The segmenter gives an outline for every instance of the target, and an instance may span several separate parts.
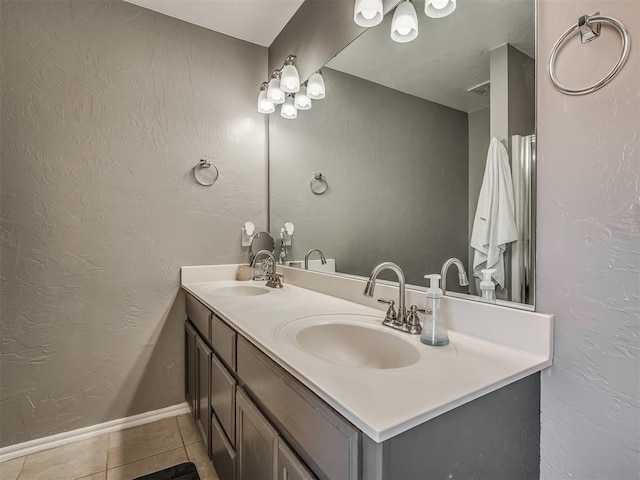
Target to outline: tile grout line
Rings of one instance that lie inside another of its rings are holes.
[[[23,461],[19,469],[18,474],[16,477],[16,480],[20,480],[19,479],[22,473],[24,466],[26,463],[28,455],[26,456],[25,456]]]
[[[109,461],[109,453],[110,441],[111,433],[108,433],[107,436],[107,448],[105,457],[105,480],[106,480],[107,476],[108,467]]]
[[[116,469],[129,465],[158,456],[167,454],[175,451],[181,449],[185,450],[185,454],[186,454],[186,450],[184,446],[179,446],[169,450],[161,452],[142,458],[129,462],[119,465],[118,465],[106,470],[107,471]],[[98,472],[96,473],[100,473],[102,472]]]

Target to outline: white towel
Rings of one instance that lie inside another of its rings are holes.
[[[496,269],[492,276],[500,287],[504,287],[505,282],[504,265],[504,254],[507,244],[518,239],[517,229],[515,224],[513,186],[508,154],[505,147],[494,136],[490,143],[483,180],[474,221],[470,245],[475,250],[474,254],[473,267],[475,275],[481,277],[480,270],[487,268]]]

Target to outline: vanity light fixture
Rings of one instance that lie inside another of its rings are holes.
[[[391,39],[399,43],[406,43],[415,39],[418,35],[418,21],[416,11],[413,3],[409,0],[405,0],[397,6],[394,12],[391,29]]]
[[[372,27],[381,23],[384,15],[383,10],[383,0],[356,0],[354,10],[354,22],[358,25],[364,27]]]
[[[295,108],[299,110],[308,110],[312,108],[312,102],[307,93],[307,85],[302,85],[298,93],[295,94],[294,101]]]
[[[283,118],[290,119],[297,119],[297,110],[308,110],[312,108],[312,99],[321,99],[325,97],[325,84],[320,72],[315,72],[305,84],[301,85],[299,74],[295,65],[296,55],[288,55],[281,68],[273,71],[268,81],[261,83],[257,104],[258,113],[269,114],[274,113],[276,105],[281,105],[280,113]]]
[[[307,85],[307,94],[309,98],[313,100],[317,100],[325,98],[325,94],[326,92],[324,80],[322,76],[321,71],[319,71],[310,76]]]
[[[275,105],[267,99],[267,94],[268,82],[263,82],[261,86],[259,95],[258,100],[258,113],[269,114],[275,112]]]
[[[300,89],[300,81],[298,72],[294,64],[294,61],[296,57],[295,55],[289,55],[285,60],[284,64],[281,70],[280,81],[280,88],[286,93],[297,93]]]
[[[450,15],[456,8],[456,4],[457,0],[425,0],[425,14],[432,18],[441,18]]]
[[[281,107],[281,116],[286,119],[297,119],[297,110],[295,106],[293,96],[289,95],[284,102]]]

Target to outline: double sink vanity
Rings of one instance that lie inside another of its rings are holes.
[[[284,277],[284,288],[267,288],[264,281],[235,281],[236,265],[218,266],[182,267],[182,286],[186,293],[186,396],[220,479],[295,478],[357,479],[444,478],[538,478],[539,447],[539,371],[551,364],[553,318],[547,315],[446,297],[443,302],[443,314],[448,315],[450,344],[441,348],[421,344],[419,337],[381,326],[385,307],[362,295],[366,281],[278,266]],[[424,304],[424,292],[407,289],[407,302]],[[398,293],[396,287],[379,284],[377,294],[390,298]]]

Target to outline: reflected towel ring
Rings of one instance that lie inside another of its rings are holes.
[[[559,91],[568,95],[582,95],[592,93],[607,85],[620,71],[624,66],[628,58],[630,50],[630,42],[629,35],[624,25],[619,21],[613,18],[602,15],[597,12],[593,15],[585,15],[579,18],[577,23],[571,27],[557,40],[552,49],[549,59],[549,73],[551,81]],[[561,47],[567,38],[577,31],[580,32],[582,43],[586,43],[599,37],[601,22],[610,25],[617,29],[621,37],[622,43],[622,50],[617,63],[605,77],[596,83],[588,87],[580,89],[573,89],[565,87],[558,81],[555,70],[555,63],[557,55]]]
[[[310,189],[315,195],[319,195],[324,194],[328,187],[327,179],[320,173],[315,173],[312,178],[310,182]]]
[[[193,175],[197,183],[204,186],[211,186],[217,181],[219,174],[217,167],[209,160],[202,159],[192,168]]]

